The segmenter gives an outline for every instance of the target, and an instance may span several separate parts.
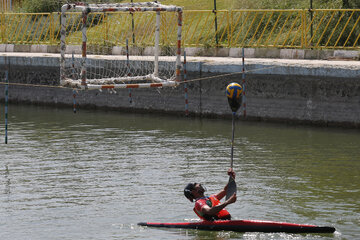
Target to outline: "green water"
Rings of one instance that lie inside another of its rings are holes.
[[[230,164],[231,120],[190,119],[177,117],[83,110],[76,114],[72,114],[72,109],[58,109],[9,105],[9,135],[8,144],[4,145],[4,106],[0,104],[0,239],[180,239],[355,239],[360,237],[360,134],[358,130],[277,125],[262,123],[236,122],[234,168],[237,173],[238,201],[227,207],[235,219],[254,219],[334,226],[338,231],[334,234],[309,234],[213,232],[190,230],[167,230],[139,227],[136,223],[145,221],[174,222],[189,221],[196,218],[192,210],[193,205],[183,196],[183,187],[189,182],[203,182],[210,194],[221,190],[227,181],[226,171]]]

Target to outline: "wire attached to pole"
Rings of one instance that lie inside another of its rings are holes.
[[[131,75],[130,66],[129,51],[129,46],[128,39],[126,39],[126,63],[128,74],[127,74],[129,78]],[[129,94],[129,102],[131,105],[133,101],[132,98],[132,91],[130,87],[128,92]]]
[[[185,99],[185,115],[187,116],[189,115],[188,96],[188,89],[186,81],[187,81],[187,77],[186,60],[186,51],[184,51],[184,61],[183,66],[184,66],[183,70],[184,76],[184,83],[185,81],[184,85]]]
[[[8,76],[8,70],[6,70],[5,73],[5,79],[6,83],[5,88],[5,144],[9,143],[8,142],[8,88],[9,84],[7,83],[9,83]]]
[[[242,95],[243,93],[242,97],[243,105],[243,115],[245,119],[246,117],[246,101],[245,80],[245,51],[243,47],[242,49],[242,84],[243,90]]]
[[[76,91],[77,90],[73,89],[73,112],[76,113],[77,112],[76,103]]]

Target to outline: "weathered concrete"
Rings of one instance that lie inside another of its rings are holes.
[[[347,126],[360,128],[360,61],[337,61],[246,58],[246,87],[247,119],[295,122],[325,125]],[[4,66],[9,68],[10,83],[35,84],[44,84],[49,86],[44,87],[21,85],[10,85],[9,98],[11,102],[26,102],[40,104],[72,105],[73,101],[71,89],[58,88],[59,78],[59,55],[34,53],[30,54],[20,53],[0,53],[0,72],[2,80],[4,76]],[[192,115],[220,116],[229,116],[230,112],[225,95],[225,89],[228,83],[236,81],[241,83],[241,58],[188,57],[187,61],[188,79],[189,110]],[[184,113],[184,84],[176,88],[154,89],[132,89],[133,102],[129,102],[128,90],[119,90],[115,93],[92,91],[80,91],[76,99],[81,108],[87,107],[108,108],[120,109],[126,111],[150,111],[174,113]],[[0,99],[4,98],[3,84],[0,88]],[[106,58],[116,59],[120,56],[106,56]]]
[[[334,50],[324,49],[320,50],[308,49],[289,49],[267,48],[245,48],[245,56],[248,58],[267,58],[290,59],[311,59],[326,60],[333,59],[360,60],[360,51],[356,50]],[[185,47],[188,56],[226,57],[233,57],[238,58],[242,57],[242,48],[228,48],[224,47],[216,48],[192,47]],[[60,47],[57,45],[24,45],[4,44],[0,44],[0,52],[14,52],[49,53],[60,53]],[[123,47],[115,46],[108,50],[109,54],[116,55],[124,55],[125,50]],[[79,45],[74,46],[68,45],[66,49],[67,53],[81,54],[81,46]],[[154,55],[154,47],[146,47],[142,53],[145,55]]]

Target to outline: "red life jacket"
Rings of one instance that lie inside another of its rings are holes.
[[[217,213],[216,216],[211,216],[204,214],[200,211],[198,210],[194,207],[194,211],[200,219],[204,220],[208,220],[212,221],[213,220],[217,220],[221,219],[223,220],[227,220],[231,219],[231,216],[229,212],[224,208]],[[212,195],[209,197],[202,198],[196,201],[205,201],[208,206],[211,207],[216,206],[220,204],[220,201],[214,196],[216,195]]]

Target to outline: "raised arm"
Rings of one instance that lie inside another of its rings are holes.
[[[209,207],[208,205],[204,205],[202,208],[202,212],[207,215],[211,216],[215,216],[217,214],[224,208],[228,205],[232,203],[236,202],[236,194],[234,194],[226,201],[225,202],[213,207]]]
[[[227,183],[226,185],[223,190],[222,190],[218,193],[215,195],[218,200],[221,200],[226,194],[227,189],[228,185]],[[229,168],[229,170],[227,172],[228,175],[233,177],[234,180],[235,178],[235,173],[232,168]]]

